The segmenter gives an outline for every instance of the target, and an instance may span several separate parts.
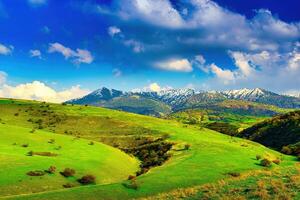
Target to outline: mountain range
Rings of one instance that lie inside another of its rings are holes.
[[[81,98],[69,100],[66,103],[98,106],[126,111],[136,113],[157,116],[161,116],[176,111],[187,109],[208,107],[227,100],[235,100],[253,102],[277,106],[280,108],[300,108],[300,98],[277,94],[276,93],[259,88],[222,91],[198,91],[191,89],[170,89],[157,92],[142,91],[138,92],[126,92],[113,89],[110,89],[103,87]]]

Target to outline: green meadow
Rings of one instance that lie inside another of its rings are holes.
[[[249,187],[256,187],[261,177],[269,175],[266,179],[279,178],[288,176],[298,178],[299,168],[296,157],[284,155],[254,142],[226,135],[195,125],[189,125],[173,120],[162,119],[96,107],[88,106],[52,104],[33,101],[0,99],[0,196],[5,199],[126,199],[139,198],[168,199],[177,198],[198,199],[204,197],[215,199],[221,198],[216,192],[207,196],[202,196],[207,189],[201,187],[208,184],[217,191],[217,188],[225,188],[223,195],[240,185],[243,189],[246,181]],[[129,175],[134,176],[139,169],[140,161],[132,155],[126,153],[121,150],[138,144],[141,138],[148,141],[162,138],[173,146],[169,152],[170,156],[162,165],[151,167],[147,172],[127,181]],[[28,171],[46,170],[51,166],[55,166],[56,171],[50,174],[46,173],[42,176],[27,176]],[[94,175],[96,182],[85,186],[79,183],[78,179],[87,174]],[[257,158],[258,155],[269,160],[281,160],[280,164],[271,163],[269,167],[262,166]],[[73,168],[76,172],[72,177],[65,177],[60,174],[65,168]],[[47,152],[53,156],[27,155],[29,151],[36,152]],[[296,193],[292,198],[299,198],[296,191],[300,184],[291,186],[293,191],[289,195]],[[250,180],[248,173],[253,173],[257,179]],[[73,187],[63,188],[67,183]],[[260,194],[252,194],[259,199]],[[232,185],[232,181],[238,176],[237,180]],[[220,186],[222,180],[226,186]],[[242,196],[247,195],[240,191]],[[267,189],[267,193],[273,193]],[[280,192],[285,191],[281,188]]]

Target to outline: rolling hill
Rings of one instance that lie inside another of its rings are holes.
[[[236,177],[244,177],[235,182],[241,189],[241,196],[256,195],[257,189],[246,191],[241,180],[249,182],[248,187],[256,188],[256,180],[262,181],[261,177],[265,176],[265,185],[275,177],[298,177],[295,157],[282,155],[257,143],[242,139],[228,136],[208,129],[190,125],[184,125],[173,120],[167,120],[102,108],[97,107],[66,104],[52,104],[41,102],[5,99],[0,99],[1,120],[0,149],[0,158],[7,162],[0,162],[1,189],[0,195],[6,199],[113,199],[154,198],[171,195],[175,197],[178,195],[182,198],[212,198],[216,195],[230,195],[230,191],[238,186],[229,183]],[[26,176],[27,171],[48,169],[46,168],[54,163],[59,171],[66,167],[74,168],[78,174],[73,177],[66,178],[57,173],[41,176]],[[95,184],[82,187],[76,180],[84,174],[91,174],[97,177]],[[217,192],[207,193],[208,184],[212,184],[212,188],[217,188],[221,180],[227,186],[222,194]],[[257,155],[272,161],[280,159],[280,164],[273,163],[271,167],[265,167],[261,165]],[[281,194],[290,190],[297,190],[297,182],[286,189],[281,189],[277,192],[270,193],[274,198]],[[56,156],[40,156],[35,154],[28,156],[28,151],[39,152],[49,152],[57,154]],[[134,156],[141,161],[140,169],[137,169],[137,160],[133,157],[125,154],[124,151]],[[74,184],[72,189],[62,188],[64,183]],[[293,192],[287,192],[288,197],[298,195]],[[132,178],[127,181],[129,174]],[[62,148],[55,149],[58,145]],[[23,147],[23,143],[29,146]],[[279,183],[285,185],[285,181]],[[20,187],[23,183],[26,187]],[[140,174],[138,170],[143,170]]]
[[[258,142],[264,145],[275,149],[280,150],[285,146],[291,145],[295,145],[296,143],[300,142],[300,111],[293,111],[295,112],[290,112],[286,114],[280,115],[270,119],[264,121],[242,131],[239,136]]]

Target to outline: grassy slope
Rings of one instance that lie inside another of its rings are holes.
[[[8,124],[16,117],[13,115],[3,117],[4,110],[2,106],[0,116],[4,124],[0,123],[0,195],[23,194],[35,192],[39,192],[57,189],[61,189],[63,184],[70,183],[77,185],[76,179],[87,174],[92,174],[96,176],[97,184],[105,184],[118,182],[127,178],[129,174],[135,173],[138,169],[138,161],[134,158],[127,155],[119,150],[97,142],[93,145],[89,145],[90,141],[74,137],[52,133],[47,131],[37,130],[31,134],[32,129]],[[26,175],[27,172],[34,170],[46,170],[51,166],[55,166],[58,171],[55,175],[47,175],[40,177],[31,177]],[[77,170],[75,177],[67,179],[57,173],[67,167]],[[28,151],[41,152],[51,152],[59,155],[53,157],[41,156],[27,156]],[[56,141],[53,144],[48,142],[52,139]],[[23,144],[28,144],[28,147],[22,147]],[[19,120],[23,120],[21,116],[18,116]]]
[[[293,111],[295,109],[288,109],[280,108],[275,106],[252,102],[247,101],[235,100],[227,100],[204,106],[200,108],[189,109],[176,112],[169,115],[169,117],[175,119],[184,123],[188,123],[193,122],[204,126],[211,123],[218,122],[227,123],[237,127],[241,130],[249,127],[253,125],[258,122],[264,121],[272,116],[277,113],[285,113]]]
[[[195,126],[185,126],[180,123],[174,121],[170,121],[133,114],[93,107],[89,107],[71,106],[52,105],[54,111],[60,113],[64,113],[69,116],[85,118],[84,117],[88,116],[92,119],[113,119],[116,125],[119,123],[127,129],[131,127],[143,127],[151,130],[170,134],[169,140],[178,144],[174,147],[180,150],[180,146],[187,143],[191,145],[190,150],[182,151],[177,151],[173,150],[173,157],[163,166],[154,168],[147,173],[137,178],[137,182],[140,186],[137,191],[126,188],[120,183],[105,185],[101,185],[81,187],[64,190],[42,193],[35,195],[12,197],[16,199],[22,198],[29,199],[60,199],[64,198],[71,199],[123,199],[153,195],[163,192],[170,191],[177,188],[189,187],[216,181],[225,177],[227,172],[243,172],[249,170],[257,170],[262,169],[255,157],[258,154],[272,158],[281,157],[279,153],[266,148],[256,143],[237,138],[233,138],[204,128],[200,129]],[[273,165],[273,169],[291,166],[295,163],[295,157],[283,156],[284,160],[280,166]],[[118,131],[120,127],[116,129],[112,126],[112,130]],[[105,133],[115,135],[114,131]],[[16,120],[11,120],[10,123],[17,123]],[[9,121],[9,119],[3,119],[3,121]],[[24,126],[30,126],[24,122]],[[134,130],[131,134],[135,134]],[[6,105],[6,108],[10,106]]]

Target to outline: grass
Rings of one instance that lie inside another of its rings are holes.
[[[125,179],[131,174],[138,170],[138,162],[137,160],[114,148],[97,142],[92,146],[88,145],[89,141],[84,139],[78,139],[73,137],[61,135],[39,130],[34,133],[29,133],[31,129],[4,124],[0,124],[0,192],[1,196],[48,191],[49,190],[61,189],[63,184],[70,182],[75,182],[76,178],[67,179],[61,176],[58,172],[52,175],[47,175],[40,177],[30,177],[25,173],[36,170],[47,170],[50,166],[54,166],[58,169],[62,170],[67,167],[74,168],[78,177],[90,173],[96,176],[98,184],[104,184],[118,182]],[[29,151],[50,152],[55,153],[56,157],[50,156],[40,156],[36,155],[32,156],[27,155]],[[55,138],[55,144],[49,144],[48,140]],[[21,147],[24,143],[28,144],[28,147]],[[58,151],[56,146],[62,146]]]
[[[8,199],[127,199],[147,197],[169,192],[179,188],[188,188],[216,182],[227,177],[229,173],[243,173],[265,169],[256,158],[256,154],[273,160],[279,158],[283,160],[279,165],[273,164],[268,170],[275,170],[292,169],[296,162],[296,158],[291,156],[285,156],[256,143],[250,141],[221,134],[211,130],[192,125],[187,125],[171,120],[166,120],[145,116],[89,106],[78,106],[50,104],[46,117],[36,110],[45,109],[42,103],[21,102],[24,104],[0,103],[0,117],[5,124],[1,125],[7,129],[11,127],[12,131],[5,131],[9,140],[17,140],[8,142],[7,149],[1,150],[1,158],[4,151],[4,157],[12,163],[20,163],[12,171],[10,176],[0,172],[1,182],[3,186],[3,191],[10,191],[8,181],[12,187],[17,183],[18,179],[14,174],[22,174],[32,170],[47,169],[52,164],[51,159],[63,159],[60,164],[55,164],[59,171],[67,167],[74,168],[80,177],[87,174],[97,175],[97,184],[67,189],[53,190],[58,188],[44,188],[45,192],[34,194],[12,196]],[[147,173],[137,177],[134,183],[137,189],[133,189],[123,186],[131,184],[130,180],[126,180],[129,174],[136,169],[136,160],[121,153],[117,150],[102,144],[99,141],[111,144],[116,140],[121,146],[132,145],[135,137],[157,137],[165,134],[169,136],[167,140],[175,144],[171,152],[172,156],[164,165],[150,169]],[[53,157],[36,156],[30,157],[24,156],[29,150],[41,152],[52,152],[55,145],[63,146],[58,152],[59,156]],[[37,124],[28,122],[28,118],[43,119],[43,129],[33,133],[29,133]],[[47,116],[56,114],[61,120],[53,126],[47,126],[48,120]],[[115,177],[115,171],[120,171],[119,180],[103,182],[104,177],[111,178]],[[43,176],[42,180],[38,180],[35,185],[47,182],[52,176]],[[10,145],[14,142],[30,144],[27,148]],[[121,165],[120,159],[121,155],[131,164],[128,170],[128,165]],[[66,180],[62,177],[58,177],[53,183],[54,185],[60,181],[59,186]],[[97,164],[102,158],[106,160],[107,167]],[[95,165],[101,167],[90,174],[87,169],[94,169]],[[76,163],[71,157],[75,155],[80,160]],[[93,159],[93,162],[82,162],[82,159]],[[28,187],[33,187],[35,182],[27,182]],[[127,167],[127,175],[124,179],[122,174]],[[56,140],[54,144],[47,143],[52,138]],[[36,163],[31,160],[26,162],[22,159],[36,159]],[[189,149],[182,150],[186,144],[190,145]],[[95,145],[88,145],[91,140],[95,141]],[[9,169],[9,165],[0,167],[2,169]],[[34,108],[29,112],[24,111],[30,107]],[[37,164],[33,167],[28,167],[27,164]],[[13,116],[20,109],[19,116]],[[66,166],[69,162],[75,165]],[[100,150],[94,150],[97,146]],[[109,156],[109,153],[116,156]],[[16,173],[19,169],[21,173]]]

